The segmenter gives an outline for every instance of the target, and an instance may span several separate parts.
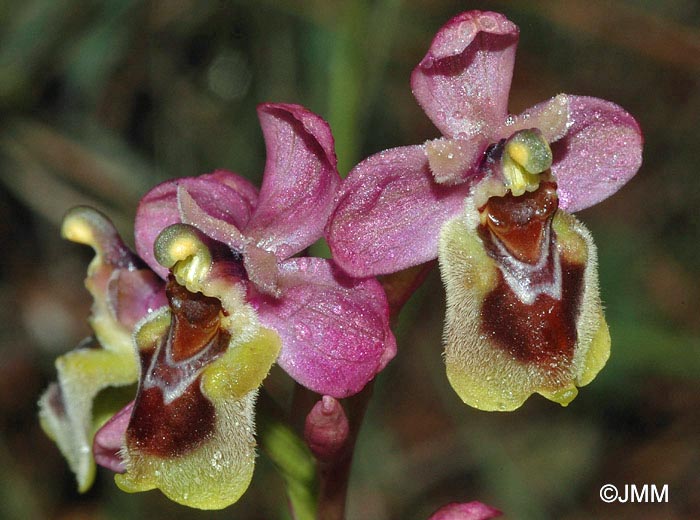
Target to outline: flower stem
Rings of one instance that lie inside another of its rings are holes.
[[[350,474],[355,445],[373,389],[373,380],[357,394],[342,401],[347,419],[347,434],[340,444],[324,456],[315,457],[297,432],[303,431],[305,420],[321,396],[296,383],[289,421],[279,405],[263,390],[258,407],[258,427],[261,446],[277,468],[285,482],[292,517],[296,520],[310,520],[316,518],[326,520],[344,520]],[[424,281],[436,262],[432,262],[379,278],[387,294],[392,324],[396,323],[400,310],[413,293]]]
[[[277,468],[285,483],[291,513],[294,520],[314,520],[317,516],[316,508],[317,498],[316,471],[313,457],[304,442],[284,419],[284,415],[272,398],[264,390],[261,394],[258,406],[258,436],[262,449],[268,456]]]
[[[399,315],[403,307],[414,293],[424,282],[430,272],[438,262],[434,260],[420,265],[408,268],[402,271],[378,277],[379,282],[381,283],[386,293],[390,311],[390,319],[394,328]]]
[[[318,518],[325,520],[343,520],[345,516],[346,499],[354,449],[357,438],[365,412],[373,391],[373,382],[369,382],[361,392],[345,400],[349,424],[349,434],[343,446],[331,460],[318,461],[319,473],[318,512]]]
[[[354,448],[366,410],[373,392],[374,381],[370,381],[361,392],[343,401],[345,406],[349,424],[349,433],[344,444],[331,459],[317,460],[319,475],[318,502],[317,518],[325,520],[343,520],[345,516],[347,493]],[[393,274],[379,278],[385,290],[389,305],[391,322],[395,325],[401,310],[410,297],[424,281],[437,262],[430,262]],[[300,399],[297,393],[294,400],[308,403],[308,399]]]

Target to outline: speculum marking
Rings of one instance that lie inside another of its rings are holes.
[[[520,362],[547,365],[550,370],[561,371],[567,370],[573,358],[577,337],[577,322],[583,288],[585,266],[568,262],[558,253],[556,245],[557,236],[552,227],[552,220],[557,209],[556,184],[545,181],[536,191],[516,197],[509,193],[502,197],[492,197],[480,210],[482,219],[477,231],[485,246],[487,252],[499,267],[497,286],[484,298],[481,309],[481,329],[493,343]]]

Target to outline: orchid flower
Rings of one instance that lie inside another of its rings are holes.
[[[502,512],[492,507],[477,501],[465,503],[452,503],[444,506],[430,516],[429,520],[487,520],[501,516]]]
[[[447,296],[447,313],[444,336],[447,373],[452,386],[466,403],[483,410],[513,410],[535,391],[566,406],[576,395],[576,387],[589,383],[608,359],[610,340],[599,297],[594,243],[585,228],[568,213],[589,207],[613,194],[635,174],[641,163],[642,136],[636,121],[618,105],[595,98],[560,94],[517,115],[509,115],[507,106],[519,28],[498,13],[469,11],[454,18],[438,31],[427,54],[412,73],[411,84],[416,99],[444,136],[423,144],[386,150],[366,159],[352,170],[342,187],[326,233],[335,261],[352,276],[370,276],[394,272],[438,258]]]
[[[316,392],[342,399],[361,390],[396,353],[395,340],[389,328],[389,310],[384,292],[377,280],[349,278],[328,259],[293,257],[321,237],[339,184],[332,134],[325,120],[297,105],[261,104],[258,112],[266,143],[267,159],[261,192],[239,175],[223,171],[197,177],[175,179],[155,187],[140,201],[135,224],[136,249],[141,259],[164,281],[164,305],[146,315],[133,328],[133,340],[141,367],[136,399],[113,417],[94,436],[94,454],[99,463],[117,472],[117,485],[129,493],[157,488],[176,502],[203,509],[221,509],[236,501],[249,486],[255,464],[254,407],[259,387],[275,361],[299,383]]]

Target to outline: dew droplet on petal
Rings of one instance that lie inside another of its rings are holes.
[[[303,340],[307,338],[310,334],[310,330],[308,326],[302,323],[297,323],[295,326],[296,338],[299,340]]]

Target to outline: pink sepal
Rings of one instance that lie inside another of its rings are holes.
[[[353,169],[342,186],[335,211],[327,228],[327,238],[336,262],[349,274],[359,277],[374,276],[398,271],[436,258],[439,230],[444,222],[460,212],[470,184],[466,183],[455,186],[436,185],[429,167],[424,146],[410,146],[387,150],[371,156]]]
[[[605,199],[614,193],[633,177],[641,165],[643,139],[640,127],[634,118],[622,108],[614,103],[592,97],[578,96],[567,96],[569,100],[569,130],[563,138],[552,145],[554,161],[551,169],[557,180],[561,208],[569,212],[575,212],[589,207]]]
[[[334,148],[334,141],[328,124],[318,116],[298,105],[272,104],[259,105],[258,113],[266,144],[267,160],[257,207],[245,232],[260,247],[273,252],[281,259],[287,258],[309,246],[320,237],[333,206],[333,199],[340,182]]]
[[[330,261],[317,258],[292,258],[280,264],[281,298],[275,298],[261,294],[251,294],[249,300],[257,309],[259,319],[264,325],[277,331],[282,340],[282,350],[277,363],[296,381],[317,393],[342,398],[358,393],[396,354],[396,343],[389,325],[389,312],[385,294],[380,284],[375,279],[354,279],[345,275]]]
[[[411,86],[415,97],[428,116],[446,137],[469,136],[479,133],[487,134],[505,121],[515,55],[519,32],[518,27],[501,14],[492,12],[468,11],[457,16],[445,24],[436,35],[427,54],[414,70],[411,77]]]

